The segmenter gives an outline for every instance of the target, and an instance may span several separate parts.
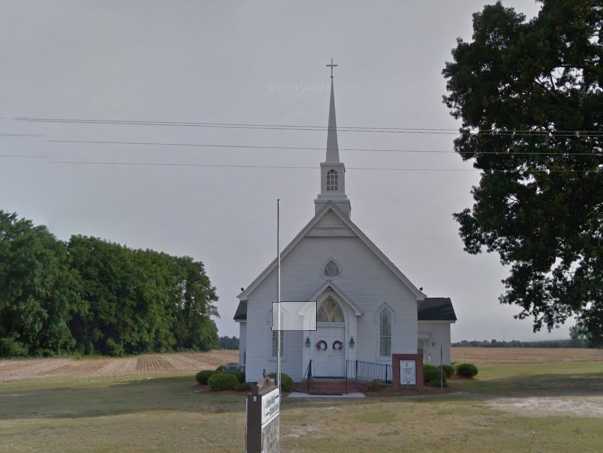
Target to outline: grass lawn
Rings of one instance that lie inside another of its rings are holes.
[[[487,452],[603,452],[603,417],[590,413],[548,412],[547,406],[509,411],[492,403],[511,396],[513,401],[558,401],[578,407],[603,407],[603,360],[567,361],[554,356],[550,359],[535,363],[489,361],[480,367],[479,379],[472,381],[451,381],[451,394],[422,397],[374,397],[353,401],[283,401],[281,422],[282,451],[323,452],[386,452],[390,451]],[[192,376],[139,377],[52,377],[13,381],[0,383],[0,452],[166,452],[170,451],[241,452],[244,444],[244,397],[239,394],[195,393]]]

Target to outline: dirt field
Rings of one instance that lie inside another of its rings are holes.
[[[77,359],[67,358],[54,358],[15,360],[0,360],[0,382],[46,377],[111,377],[134,376],[153,376],[187,374],[194,373],[203,369],[211,369],[225,363],[238,361],[238,351],[219,350],[208,352],[175,353],[159,354],[147,354],[139,356],[122,358],[114,358],[106,357]]]
[[[334,453],[413,452],[465,453],[603,452],[603,351],[567,349],[508,349],[456,348],[453,352],[454,360],[475,362],[480,371],[475,380],[451,379],[448,393],[416,397],[371,395],[361,400],[294,400],[284,397],[281,409],[281,431],[282,452]],[[25,453],[41,451],[49,453],[112,452],[137,453],[143,452],[170,453],[175,451],[235,453],[243,450],[245,431],[245,401],[242,392],[199,392],[194,381],[194,371],[237,360],[237,351],[218,351],[205,353],[153,354],[127,358],[47,359],[0,361],[0,453]]]
[[[452,350],[452,359],[456,362],[466,362],[482,364],[523,363],[572,362],[603,362],[603,349],[554,348],[492,348],[470,347],[454,347]]]

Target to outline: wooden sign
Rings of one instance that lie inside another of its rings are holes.
[[[278,388],[273,383],[260,387],[255,387],[248,396],[246,405],[247,419],[246,453],[277,453],[280,451],[279,442],[279,436],[280,424],[279,420],[280,410],[280,394]]]

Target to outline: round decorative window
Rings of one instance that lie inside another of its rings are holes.
[[[340,271],[339,267],[336,262],[332,260],[330,261],[329,261],[325,267],[324,272],[325,276],[330,277],[335,277],[339,275]]]

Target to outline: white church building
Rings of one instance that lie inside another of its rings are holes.
[[[429,298],[408,279],[392,261],[371,241],[351,219],[351,204],[346,193],[345,166],[340,157],[337,138],[333,78],[332,73],[326,154],[325,161],[320,164],[320,192],[315,200],[315,215],[281,252],[281,300],[286,301],[317,301],[316,331],[290,331],[282,333],[282,370],[298,382],[304,379],[310,366],[314,377],[344,378],[351,373],[350,367],[358,370],[358,364],[368,370],[385,369],[392,363],[392,354],[421,354],[424,363],[450,363],[451,325],[457,320],[450,298]],[[239,302],[234,318],[240,325],[240,363],[245,367],[247,382],[257,381],[265,374],[276,370],[277,333],[272,331],[272,308],[277,292],[277,260],[266,267],[238,296]]]

